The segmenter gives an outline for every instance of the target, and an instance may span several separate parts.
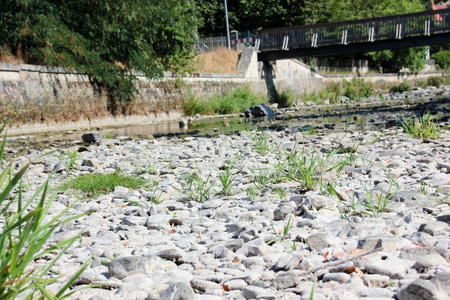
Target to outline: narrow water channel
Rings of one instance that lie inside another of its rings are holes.
[[[308,107],[284,110],[277,114],[272,119],[258,118],[246,118],[242,116],[235,116],[204,118],[193,121],[187,129],[180,129],[178,121],[159,124],[148,124],[118,128],[104,128],[98,130],[103,137],[120,137],[143,138],[150,136],[158,137],[165,136],[212,136],[222,134],[232,134],[237,131],[257,129],[282,130],[289,129],[307,131],[312,128],[318,131],[357,131],[377,130],[394,126],[401,125],[402,117],[409,118],[414,115],[420,116],[428,111],[433,115],[434,119],[446,124],[450,124],[450,98],[446,97],[428,100],[390,103],[382,105],[370,105],[361,106],[353,104],[348,106],[332,107]],[[56,143],[75,142],[81,140],[82,130],[57,134],[53,133],[41,136],[28,137],[36,142]]]

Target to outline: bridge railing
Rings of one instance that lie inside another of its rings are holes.
[[[294,49],[339,45],[346,45],[352,43],[375,42],[380,40],[399,39],[408,38],[418,36],[427,36],[450,32],[450,9],[445,9],[409,14],[384,17],[350,21],[278,28],[260,30],[255,33],[255,47],[259,51],[263,52],[270,51],[278,51]]]

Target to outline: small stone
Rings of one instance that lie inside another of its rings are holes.
[[[405,287],[400,290],[397,294],[397,300],[436,300],[440,299],[439,297],[439,293],[435,285],[428,281],[420,279],[417,279]]]
[[[388,259],[384,260],[380,259],[381,260],[370,261],[366,266],[366,271],[372,274],[386,275],[393,279],[404,279],[406,275],[406,271],[407,267],[403,264],[396,260],[392,259]]]
[[[153,257],[149,258],[132,256],[128,256],[124,257],[120,257],[112,261],[108,265],[111,276],[121,279],[133,274],[148,274],[153,271],[160,269],[160,265],[162,260],[158,257]]]
[[[232,280],[225,282],[225,284],[231,291],[236,290],[242,290],[248,285],[244,280],[240,279],[236,279]]]
[[[194,300],[195,298],[195,294],[191,286],[188,284],[184,282],[178,282],[172,284],[164,291],[160,294],[161,299],[174,300]]]
[[[368,286],[369,287],[376,287],[381,288],[388,287],[390,283],[390,279],[389,276],[374,274],[365,274],[363,278],[364,284]]]
[[[86,133],[82,135],[82,138],[83,142],[87,143],[91,143],[100,142],[101,140],[101,135],[97,132],[92,132],[90,133]]]
[[[81,165],[84,166],[89,167],[98,168],[99,164],[99,161],[96,159],[86,159],[84,160],[83,160]]]
[[[369,236],[359,240],[357,248],[362,249],[368,251],[372,251],[375,249],[379,249],[385,251],[394,251],[401,247],[401,245],[399,242],[399,238],[395,237],[396,236],[384,235],[377,235],[373,236]]]
[[[322,249],[334,246],[340,244],[340,239],[336,237],[327,234],[321,233],[317,233],[309,236],[306,240],[306,242],[310,248],[316,251],[320,252]]]
[[[293,213],[294,211],[294,209],[290,206],[284,205],[279,206],[274,212],[274,220],[276,221],[285,220],[289,214]]]
[[[445,259],[441,256],[437,254],[430,254],[419,258],[416,262],[413,267],[419,272],[423,273],[429,270],[439,266],[443,266],[447,265],[447,263]]]
[[[66,169],[65,165],[63,163],[59,163],[55,165],[53,169],[53,172],[57,173],[61,173],[65,171]]]
[[[436,220],[441,222],[445,222],[446,224],[450,224],[450,212],[448,211],[446,212],[444,212],[436,216]]]
[[[273,291],[264,289],[264,288],[253,286],[248,286],[243,289],[243,295],[245,299],[256,299],[275,300],[276,298],[275,294]]]
[[[193,278],[190,282],[192,288],[196,290],[201,292],[205,292],[209,290],[221,289],[222,288],[221,285],[218,284],[214,282],[200,279]]]
[[[350,275],[345,273],[328,273],[323,276],[323,282],[335,281],[341,283],[341,284],[346,282],[350,280]]]
[[[441,233],[446,231],[449,226],[447,223],[438,221],[431,221],[433,222],[428,222],[420,225],[418,231],[427,233],[433,236]]]
[[[279,290],[283,290],[289,288],[295,287],[298,284],[297,277],[293,275],[283,275],[285,276],[278,277],[273,280],[272,283],[275,288]]]
[[[128,194],[129,190],[128,188],[120,186],[116,186],[113,193],[114,197],[118,198],[122,198],[123,199]]]
[[[183,251],[177,248],[173,248],[175,249],[167,249],[159,251],[155,254],[157,256],[167,260],[177,260],[182,258],[183,256]]]

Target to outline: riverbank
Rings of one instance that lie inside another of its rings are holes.
[[[14,165],[21,166],[31,161],[31,166],[27,174],[27,196],[50,175],[53,189],[70,179],[91,173],[109,173],[119,169],[125,174],[144,179],[148,183],[147,187],[132,190],[122,187],[98,197],[77,192],[58,192],[49,216],[54,215],[76,201],[69,214],[92,213],[60,228],[50,239],[54,243],[83,231],[83,235],[51,270],[56,273],[70,275],[92,256],[93,261],[75,284],[80,287],[90,283],[99,284],[100,288],[81,290],[70,299],[171,299],[179,297],[186,299],[309,299],[312,293],[315,299],[358,299],[362,297],[409,299],[418,293],[428,299],[443,299],[450,296],[449,218],[450,168],[450,133],[446,129],[438,140],[418,140],[407,136],[400,127],[375,131],[336,132],[307,134],[290,128],[277,132],[242,132],[231,136],[170,138],[164,137],[152,140],[104,139],[98,144],[71,146],[43,157],[39,154],[56,149],[32,150],[14,160]],[[233,179],[229,195],[224,196],[221,178],[228,168]],[[68,167],[68,151],[78,150],[72,169]],[[314,172],[307,177],[305,166],[310,166]],[[198,192],[206,196],[197,199]]]

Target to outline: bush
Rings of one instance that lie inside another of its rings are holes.
[[[200,99],[192,93],[188,93],[185,97],[182,106],[183,113],[188,116],[199,114],[209,115],[220,114],[227,114],[240,113],[249,107],[265,102],[268,100],[254,94],[249,87],[239,87],[233,91],[222,95],[215,95],[208,99]]]
[[[339,97],[340,96],[341,96],[343,92],[342,90],[341,83],[337,82],[328,82],[325,89],[328,93],[327,95],[330,100],[331,103],[336,103]]]
[[[282,107],[288,107],[293,106],[296,100],[293,92],[290,88],[286,88],[281,94],[279,93],[278,92],[275,99],[275,103],[277,103]]]
[[[427,85],[430,86],[434,86],[438,88],[440,88],[443,83],[444,83],[444,79],[442,77],[434,76],[429,76],[427,80]]]
[[[445,51],[440,51],[436,53],[433,54],[432,57],[435,61],[435,62],[441,69],[448,70],[450,69],[450,51],[448,50],[443,50]]]
[[[409,82],[405,81],[397,85],[391,85],[389,89],[389,92],[392,93],[401,93],[409,91],[411,91],[411,86]]]
[[[183,101],[182,102],[182,110],[184,114],[184,115],[191,116],[197,114],[208,114],[212,111],[211,110],[208,106],[208,104],[203,100],[197,97],[195,94],[191,93],[187,93],[184,97]]]
[[[368,97],[374,94],[375,93],[373,84],[369,82],[365,82],[363,79],[359,78],[353,78],[350,82],[346,80],[343,80],[344,91],[344,95],[351,99],[351,100],[355,100]]]
[[[25,202],[23,198],[21,181],[29,165],[24,166],[14,177],[11,163],[1,171],[0,180],[1,191],[0,198],[1,216],[3,220],[0,237],[0,299],[15,299],[19,294],[28,293],[27,299],[47,298],[52,299],[61,299],[74,293],[75,291],[66,292],[76,279],[91,262],[86,262],[67,282],[55,295],[51,295],[46,289],[47,286],[57,281],[59,277],[48,278],[49,270],[81,235],[79,235],[52,245],[48,245],[48,240],[54,231],[62,225],[83,215],[79,215],[71,217],[66,217],[66,213],[71,207],[70,205],[60,213],[49,219],[47,215],[54,199],[54,195],[47,198],[48,181],[43,185]],[[35,261],[42,261],[44,256],[57,250],[59,254],[42,266],[36,268]],[[0,151],[0,163],[3,163],[3,156],[6,140],[5,135]],[[16,195],[11,195],[13,190],[17,191]],[[0,133],[4,130],[0,128]]]

